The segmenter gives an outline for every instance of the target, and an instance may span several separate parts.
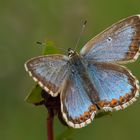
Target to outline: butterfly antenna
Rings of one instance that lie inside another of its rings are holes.
[[[87,22],[87,20],[85,20],[82,25],[82,27],[80,33],[80,34],[76,43],[75,50],[74,48],[75,52],[78,46],[82,35],[85,29]]]
[[[51,46],[65,53],[67,52],[67,50],[65,50],[64,48],[61,48],[61,47],[56,47],[54,44],[53,45],[52,44],[50,45]],[[46,43],[38,41],[36,43],[42,46],[46,46],[47,44],[50,44],[50,41]],[[52,41],[51,43],[53,43]],[[49,45],[48,46],[49,46]]]

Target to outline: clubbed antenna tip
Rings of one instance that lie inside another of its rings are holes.
[[[87,20],[85,20],[83,24],[84,27],[87,23]]]
[[[83,23],[82,28],[80,34],[76,43],[75,50],[74,48],[75,52],[77,48],[80,41],[82,35],[86,26],[87,22],[87,21],[86,19]]]

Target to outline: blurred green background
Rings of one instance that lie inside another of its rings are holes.
[[[88,21],[86,29],[81,39],[80,44],[81,47],[90,39],[95,35],[113,23],[123,18],[131,15],[140,13],[140,0],[74,0],[23,0],[0,0],[0,73],[0,140],[46,140],[46,130],[45,125],[47,113],[45,107],[36,107],[31,104],[24,102],[24,98],[34,85],[33,81],[25,71],[23,66],[25,61],[32,57],[40,55],[42,52],[42,48],[34,42],[39,41],[43,41],[47,39],[55,41],[56,46],[66,48],[71,47],[75,47],[76,41],[79,34],[82,22],[86,19]],[[109,140],[139,140],[140,138],[140,99],[125,110],[113,113],[111,117],[108,116],[97,119],[91,124],[82,129],[76,130],[70,137],[70,139],[77,140],[86,140],[84,139],[93,140],[100,139]],[[137,62],[127,65],[134,73],[140,81],[140,57]],[[55,118],[55,136],[57,136],[67,129],[66,127],[62,126],[60,122]],[[55,53],[54,48],[48,48],[48,53]]]

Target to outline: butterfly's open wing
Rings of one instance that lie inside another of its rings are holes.
[[[67,79],[62,91],[61,96],[61,111],[63,115],[63,117],[69,126],[76,128],[80,128],[85,126],[90,123],[93,119],[95,115],[96,111],[96,107],[91,101],[91,100],[84,89],[82,83],[81,84],[81,79],[80,75],[76,74],[76,72],[72,72],[74,73],[68,73],[70,74],[68,78]]]
[[[34,58],[31,59],[25,63],[25,67],[27,72],[29,72],[29,75],[32,76],[35,81],[47,92],[53,96],[57,96],[58,92],[59,94],[60,87],[61,87],[63,83],[65,78],[66,78],[67,72],[68,69],[66,69],[67,67],[68,57],[67,57],[63,55],[50,55],[46,56],[41,56]]]
[[[138,82],[131,72],[126,69],[125,67],[113,64],[107,63],[96,63],[92,64],[92,62],[89,62],[88,67],[87,66],[89,74],[98,92],[99,97],[100,101],[99,100],[98,105],[101,109],[102,108],[107,111],[110,110],[110,111],[122,109],[126,108],[127,106],[131,104],[135,101],[139,94],[139,87]]]
[[[124,63],[133,61],[137,59],[140,52],[140,15],[136,15],[136,16],[129,17],[113,25],[98,35],[94,38],[89,41],[82,49],[80,53],[85,59],[92,60],[99,62],[111,62]]]

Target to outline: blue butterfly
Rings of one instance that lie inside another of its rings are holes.
[[[128,69],[120,65],[121,64],[134,61],[137,59],[140,52],[140,15],[135,15],[122,20],[115,24],[110,27],[89,41],[82,49],[79,54],[73,49],[68,49],[68,56],[57,54],[59,55],[49,55],[36,57],[31,59],[25,63],[25,67],[29,74],[44,90],[54,97],[60,94],[61,106],[61,110],[64,119],[68,125],[74,128],[80,128],[85,126],[90,123],[94,118],[97,113],[101,110],[106,111],[113,111],[123,109],[130,105],[135,101],[139,94],[139,88],[138,81],[132,74]]]

